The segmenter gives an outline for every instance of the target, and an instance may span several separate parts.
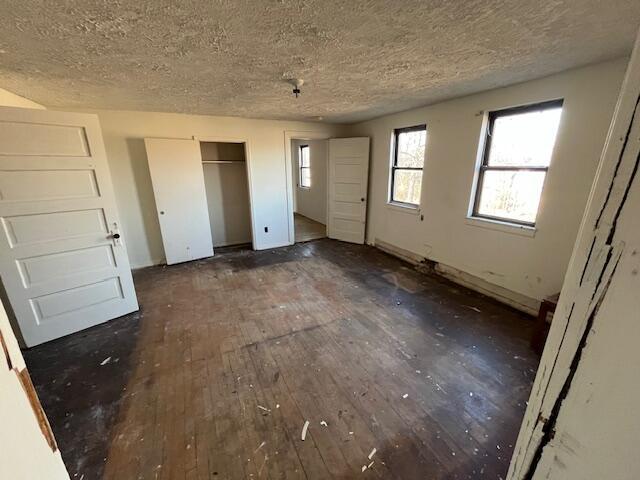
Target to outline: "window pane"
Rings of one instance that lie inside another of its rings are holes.
[[[560,119],[562,107],[502,116],[495,119],[491,133],[491,139],[488,165],[493,166],[549,166],[552,152]]]
[[[534,171],[493,171],[489,170],[484,173],[482,185],[482,190],[479,203],[478,214],[518,221],[531,223],[535,222],[536,215],[546,172]]]
[[[301,180],[300,182],[302,187],[310,187],[311,185],[311,175],[310,168],[304,167],[302,168],[301,169]]]
[[[419,130],[421,131],[403,132],[397,135],[397,150],[398,148],[397,163],[397,167],[408,167],[423,168],[425,155],[426,134],[426,130]]]
[[[309,152],[309,148],[310,147],[306,146],[300,148],[300,166],[303,167],[309,167],[310,165]]]
[[[395,176],[393,186],[393,193],[392,200],[394,201],[418,205],[420,202],[420,198],[422,175],[422,170],[395,170]]]

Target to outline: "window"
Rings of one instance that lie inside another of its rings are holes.
[[[299,183],[300,187],[305,188],[310,188],[311,186],[310,154],[309,145],[301,145],[299,148],[299,177],[300,181]]]
[[[534,227],[544,182],[550,162],[562,109],[562,99],[539,104],[513,108],[489,113],[482,163],[480,167],[473,211],[473,216]]]
[[[426,138],[426,124],[412,127],[398,129],[394,130],[393,154],[391,166],[390,202],[410,206],[418,206],[420,202],[422,178],[425,154]]]

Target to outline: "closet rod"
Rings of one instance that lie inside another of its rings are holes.
[[[202,163],[207,164],[238,164],[245,163],[245,161],[243,160],[203,160]]]

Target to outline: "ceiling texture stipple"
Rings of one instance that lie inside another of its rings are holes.
[[[316,120],[319,116],[329,122],[351,123],[443,100],[552,74],[560,71],[629,54],[640,20],[640,1],[636,0],[349,0],[185,0],[169,2],[154,0],[109,1],[105,0],[4,0],[0,5],[0,86],[52,108],[83,108],[154,111],[280,119]],[[290,79],[303,78],[305,82],[300,98],[292,97]]]

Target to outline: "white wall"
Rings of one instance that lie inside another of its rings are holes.
[[[28,99],[15,94],[9,91],[0,88],[0,106],[16,107],[25,108],[46,109],[43,105],[39,104]]]
[[[17,342],[6,315],[4,308],[0,303],[0,386],[0,417],[2,424],[0,428],[0,479],[29,480],[37,479],[60,480],[69,479],[59,450],[51,448],[41,428],[35,413],[44,414],[38,402],[33,406],[25,392],[22,379],[26,378],[26,367]],[[53,439],[45,419],[45,427]],[[31,384],[26,387],[31,389]]]
[[[292,140],[292,154],[294,169],[294,184],[296,185],[295,206],[295,211],[298,213],[323,224],[327,224],[327,184],[328,140]],[[310,160],[311,166],[311,188],[299,188],[299,150],[300,145],[309,145]]]
[[[627,61],[621,59],[570,71],[542,79],[453,100],[353,125],[351,134],[371,136],[372,150],[367,240],[374,243],[376,239],[467,273],[476,278],[531,299],[541,299],[560,290],[603,145]],[[470,201],[483,119],[480,112],[564,97],[563,113],[553,156],[544,189],[534,237],[519,235],[517,231],[496,229],[486,222],[468,222],[466,218]],[[392,129],[426,123],[428,133],[421,207],[424,221],[414,212],[387,205],[390,150]]]
[[[284,132],[288,130],[316,132],[321,132],[332,135],[339,131],[340,126],[315,123],[293,122],[146,112],[118,111],[96,111],[84,110],[98,115],[102,128],[125,240],[133,268],[162,263],[164,255],[143,139],[147,137],[181,138],[208,137],[247,139],[251,168],[251,191],[256,223],[256,248],[262,249],[288,245],[287,188],[284,146]],[[269,233],[264,233],[264,227],[268,227]]]

